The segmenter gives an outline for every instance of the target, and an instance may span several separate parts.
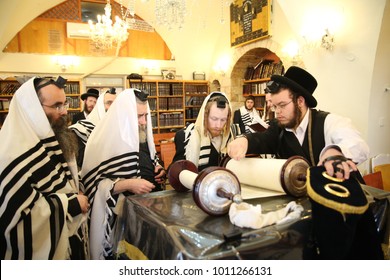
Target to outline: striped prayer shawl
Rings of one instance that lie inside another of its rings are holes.
[[[86,145],[86,143],[92,131],[95,127],[105,115],[106,113],[104,102],[104,98],[107,93],[102,93],[104,94],[100,94],[98,98],[95,106],[91,112],[87,117],[86,119],[80,120],[78,121],[74,124],[69,127],[77,136],[84,145]]]
[[[134,152],[121,155],[110,159],[103,162],[83,176],[84,181],[85,193],[88,197],[93,211],[91,218],[97,217],[100,221],[104,215],[103,224],[104,231],[99,233],[100,225],[98,230],[95,230],[96,224],[91,224],[91,255],[93,259],[110,258],[113,254],[112,232],[115,226],[117,215],[113,209],[117,206],[118,196],[113,196],[111,192],[113,185],[111,178],[120,178],[127,179],[139,176],[138,161],[139,157],[137,152]],[[101,249],[96,247],[95,243],[103,245]],[[95,207],[95,198],[99,201]],[[100,238],[103,238],[103,244],[99,243],[101,242]],[[102,250],[103,257],[101,254],[100,250]]]
[[[91,204],[90,229],[90,237],[91,259],[98,259],[111,258],[113,255],[113,251],[112,233],[115,227],[116,218],[122,201],[127,193],[112,195],[115,180],[124,179],[136,178],[140,176],[139,165],[139,140],[137,106],[135,95],[133,89],[126,89],[118,95],[115,101],[107,112],[105,116],[96,126],[93,130],[88,140],[85,151],[83,165],[81,171],[81,176],[85,189],[85,193],[88,197]],[[149,105],[147,107],[147,141],[151,160],[157,161],[153,137]]]
[[[86,119],[82,120],[80,120],[73,125],[68,128],[71,129],[81,141],[85,146],[86,144],[86,143],[92,131],[95,127],[95,124],[90,121]]]
[[[21,86],[15,94],[11,102],[8,115],[0,132],[0,235],[0,259],[68,259],[70,255],[69,237],[75,235],[80,228],[86,215],[80,214],[73,217],[68,213],[69,201],[73,199],[77,200],[78,188],[77,181],[72,176],[71,170],[62,153],[34,88],[34,77]]]
[[[185,130],[185,158],[190,161],[194,163],[198,168],[209,164],[210,155],[211,151],[211,141],[209,136],[205,136],[204,117],[205,113],[205,109],[208,102],[215,94],[219,95],[223,95],[228,100],[227,96],[223,93],[219,92],[212,92],[207,96],[203,102],[197,118],[195,124],[190,124]],[[217,152],[223,155],[227,153],[227,145],[233,138],[231,134],[232,130],[230,127],[228,133],[224,133],[222,136],[220,150],[219,148]],[[231,112],[230,104],[229,102],[228,105]]]
[[[252,124],[253,119],[250,115],[245,106],[241,106],[243,107],[240,107],[241,118],[245,127],[245,133],[250,133],[252,132],[249,126]]]
[[[69,192],[72,188],[69,182],[73,179],[55,138],[51,137],[41,141],[29,150],[13,160],[1,171],[0,178],[1,193],[0,198],[0,229],[1,233],[0,251],[1,259],[65,259],[69,257],[68,242],[69,233],[66,225],[67,215],[68,199],[74,197],[76,193]]]

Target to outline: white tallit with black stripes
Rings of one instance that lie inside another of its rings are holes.
[[[69,237],[75,233],[86,216],[81,214],[72,218],[68,212],[68,201],[76,196],[78,192],[78,179],[73,177],[68,164],[65,160],[46,116],[36,94],[32,78],[19,88],[12,99],[8,115],[0,132],[0,233],[0,259],[69,259]],[[77,169],[73,169],[73,174],[77,174]],[[73,168],[77,168],[74,161]]]
[[[90,229],[90,237],[91,259],[103,259],[112,256],[112,236],[111,234],[120,205],[125,195],[112,196],[111,193],[115,180],[121,178],[136,178],[139,174],[138,160],[139,158],[139,145],[138,118],[135,94],[133,89],[126,89],[118,95],[115,101],[107,112],[105,117],[100,121],[92,132],[88,140],[86,147],[83,165],[81,171],[81,176],[86,189],[84,194],[88,195],[92,207]],[[146,111],[149,113],[147,117],[147,138],[150,154],[152,160],[157,160],[152,131],[152,125],[149,106]]]
[[[209,136],[205,136],[204,131],[204,118],[205,108],[208,100],[216,94],[222,94],[228,100],[227,96],[223,93],[219,92],[212,92],[207,96],[203,102],[197,118],[195,124],[191,124],[186,128],[185,133],[185,155],[186,159],[194,163],[197,167],[208,164],[211,150],[211,142]],[[231,138],[230,131],[229,127],[222,135],[219,140],[220,147],[219,151],[223,154],[227,154],[227,145]],[[230,108],[230,101],[228,105]]]
[[[69,127],[71,130],[75,132],[75,133],[82,142],[85,145],[92,131],[98,122],[104,117],[106,113],[104,104],[104,100],[105,94],[110,94],[106,92],[107,93],[100,94],[98,98],[95,106],[89,115],[85,119],[77,121],[77,122]]]
[[[245,127],[245,133],[251,133],[256,132],[249,126],[256,123],[259,123],[263,125],[264,125],[264,121],[260,118],[260,116],[258,112],[255,107],[251,112],[251,113],[244,107],[246,106],[241,106],[240,109],[241,118]]]

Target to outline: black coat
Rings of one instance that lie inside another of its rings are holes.
[[[306,132],[302,147],[295,135],[278,126],[278,124],[276,120],[271,121],[268,129],[263,132],[261,132],[246,134],[248,141],[248,149],[247,154],[275,154],[277,158],[287,159],[293,156],[301,156],[308,160],[312,165],[316,165],[319,161],[319,156],[322,150],[325,146],[324,127],[325,118],[329,114],[326,112],[311,109],[312,116],[311,135],[312,147],[314,159],[314,164],[310,158],[309,137],[309,127]]]
[[[243,122],[241,117],[241,113],[239,109],[234,112],[233,121],[234,124],[238,124],[240,128],[241,133],[245,133],[245,126]]]
[[[76,124],[75,123],[80,120],[86,119],[84,113],[85,112],[80,112],[74,115],[73,116],[72,120],[72,124]]]

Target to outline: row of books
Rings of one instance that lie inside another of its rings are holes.
[[[157,109],[157,99],[155,98],[149,98],[148,100],[149,106],[151,111],[156,111]]]
[[[69,103],[69,108],[74,108],[79,109],[80,107],[80,101],[79,97],[68,97],[66,98],[68,103]]]
[[[159,110],[174,110],[183,109],[183,100],[180,96],[179,98],[159,98]]]
[[[10,99],[5,98],[1,98],[3,99],[0,99],[0,111],[4,111],[9,109],[10,101]]]
[[[18,83],[5,83],[7,84],[2,84],[2,86],[0,90],[0,94],[9,95],[13,95],[16,91],[21,85]]]
[[[284,67],[281,61],[277,63],[276,63],[272,60],[261,60],[259,63],[254,66],[248,66],[245,73],[244,79],[247,80],[251,80],[267,78],[271,77],[273,75],[283,75],[284,73]]]
[[[160,127],[169,126],[184,126],[184,117],[183,113],[162,113],[159,115],[159,119]]]
[[[243,87],[243,94],[265,94],[266,85],[265,81],[264,83],[258,83],[244,84]]]
[[[66,87],[65,86],[64,90],[66,94],[80,94],[80,84],[78,82],[72,83],[67,82]]]
[[[185,114],[186,112],[186,119],[196,119],[199,113],[200,109],[201,108],[192,108],[190,109],[186,109]]]
[[[154,128],[158,128],[157,115],[156,113],[152,113],[151,116],[152,127]]]
[[[193,96],[189,98],[187,96],[186,98],[186,106],[201,106],[205,98],[204,96]]]
[[[146,91],[151,96],[157,96],[157,88],[156,83],[148,83],[142,82],[144,83],[138,82],[130,82],[130,86],[131,88],[135,88]]]
[[[175,84],[176,83],[171,84],[167,83],[168,84],[163,83],[162,84],[158,84],[158,88],[159,96],[179,95],[183,95],[183,86],[181,83]]]
[[[186,84],[185,87],[185,93],[188,94],[207,94],[208,90],[208,86],[206,85],[200,85]]]

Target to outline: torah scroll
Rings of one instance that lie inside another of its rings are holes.
[[[303,157],[295,156],[288,159],[282,159],[246,158],[237,161],[230,158],[227,158],[222,161],[222,166],[231,171],[236,175],[241,185],[241,192],[243,199],[248,199],[252,198],[282,195],[287,194],[296,197],[300,197],[306,195],[306,173],[309,166],[308,162]]]

